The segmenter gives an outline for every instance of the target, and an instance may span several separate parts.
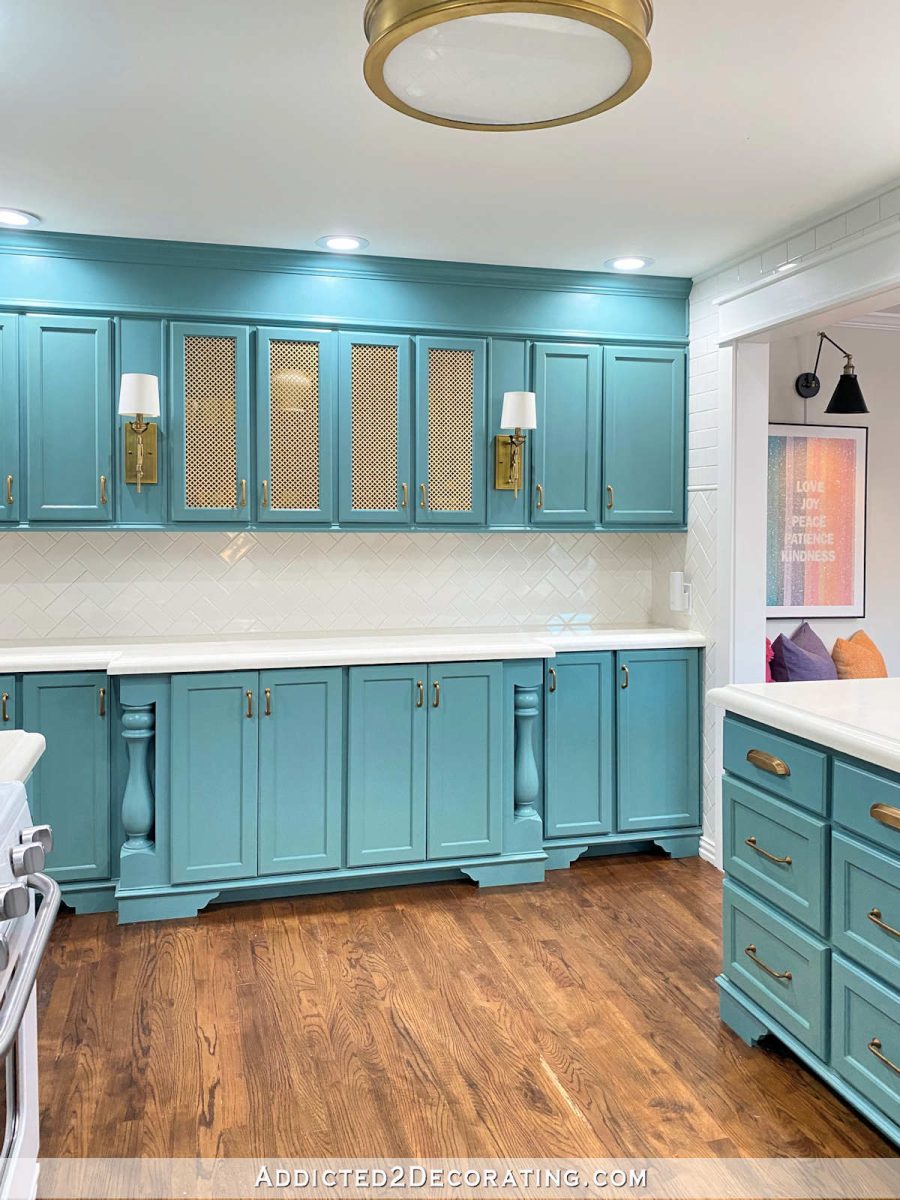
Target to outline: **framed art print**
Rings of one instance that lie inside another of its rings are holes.
[[[863,617],[865,610],[867,428],[776,424],[768,428],[767,611],[769,617]]]

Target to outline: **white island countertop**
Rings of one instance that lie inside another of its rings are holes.
[[[29,777],[44,751],[46,745],[45,738],[41,734],[18,731],[0,732],[0,782],[20,781],[24,783]]]
[[[30,643],[0,642],[0,673],[19,673],[94,670],[120,676],[248,669],[553,658],[559,652],[703,647],[706,639],[697,632],[656,626],[609,627],[565,624],[550,628],[455,629],[335,634],[243,635],[224,637],[151,639]]]
[[[900,773],[900,678],[733,685],[711,690],[707,696],[711,702],[735,714],[837,751]]]

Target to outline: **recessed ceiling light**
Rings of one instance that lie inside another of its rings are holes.
[[[354,235],[329,235],[318,239],[316,244],[324,249],[341,253],[350,253],[360,251],[368,247],[369,243],[367,239]]]
[[[0,225],[7,227],[18,228],[25,228],[35,226],[41,224],[41,218],[34,214],[25,211],[9,208],[0,207]]]
[[[612,259],[606,261],[605,266],[613,270],[624,272],[630,272],[639,271],[644,269],[652,264],[654,260],[645,257],[637,256],[624,256]]]
[[[790,261],[779,265],[775,270],[779,273],[783,273],[794,269],[799,265],[797,261]]]

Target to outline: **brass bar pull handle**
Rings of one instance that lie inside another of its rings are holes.
[[[626,691],[630,685],[630,673],[627,665],[623,665],[621,669],[622,674],[621,689]]]
[[[420,484],[420,508],[424,510],[426,507],[426,484]]]
[[[900,830],[900,809],[879,803],[872,806],[870,810],[870,816],[880,823],[888,827],[896,830]]]
[[[779,777],[787,777],[791,775],[790,767],[782,760],[769,753],[756,749],[752,749],[747,752],[746,761],[762,770]]]
[[[0,720],[5,723],[10,722],[9,705],[10,696],[8,692],[3,692],[0,698]]]
[[[536,484],[536,507],[538,511],[542,511],[544,507],[544,491],[541,484]]]
[[[100,491],[100,505],[107,505],[107,477],[104,475],[100,475],[99,479]]]
[[[246,698],[247,702],[246,715],[247,719],[252,719],[253,715],[253,691],[248,689],[246,692]]]
[[[264,715],[267,717],[271,717],[272,713],[271,696],[272,698],[271,688],[267,687],[264,689],[265,701],[265,706]]]
[[[409,489],[408,484],[404,482],[401,486],[401,509],[408,509]]]
[[[876,1036],[868,1043],[867,1047],[874,1056],[896,1074],[900,1075],[900,1066],[894,1063],[882,1053],[882,1043]]]
[[[440,707],[440,682],[433,682],[433,698],[432,707],[436,709]]]
[[[611,511],[614,507],[615,501],[615,495],[613,485],[607,485],[607,509]]]
[[[424,705],[424,684],[421,680],[416,682],[417,694],[416,707],[421,709]]]
[[[774,863],[782,865],[792,865],[792,857],[788,856],[780,857],[772,854],[758,846],[756,837],[751,836],[745,840],[745,844],[761,856]]]
[[[12,506],[14,504],[13,485],[14,478],[12,474],[6,476],[6,502],[8,506]]]
[[[783,980],[790,981],[793,977],[791,971],[778,972],[772,969],[756,956],[756,946],[752,944],[745,948],[745,953],[751,960],[771,977],[778,980]]]
[[[262,508],[265,509],[268,507],[269,499],[269,487],[268,480],[262,480]]]
[[[247,504],[247,479],[240,479],[240,507],[245,508]]]
[[[554,694],[557,690],[557,673],[555,669],[551,667],[549,670],[550,683],[549,684],[549,693]]]
[[[879,928],[897,938],[900,938],[900,931],[888,924],[883,919],[882,913],[878,908],[873,908],[867,915],[868,919]],[[4,720],[8,718],[4,717]]]
[[[103,719],[106,715],[106,688],[102,686],[99,691],[98,715]]]

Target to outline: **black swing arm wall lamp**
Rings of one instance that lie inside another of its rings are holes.
[[[832,398],[825,412],[832,415],[856,415],[868,413],[853,363],[852,355],[839,345],[824,332],[819,332],[819,346],[814,370],[797,376],[795,387],[798,394],[805,399],[810,399],[819,394],[821,384],[817,374],[824,342],[827,341],[845,356],[845,365]]]

